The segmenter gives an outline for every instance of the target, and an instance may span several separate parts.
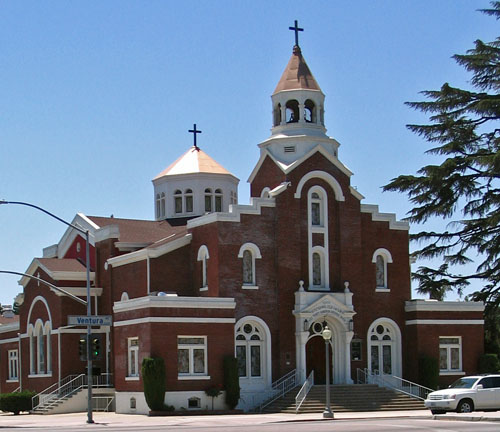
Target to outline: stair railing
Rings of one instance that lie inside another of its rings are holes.
[[[297,386],[297,376],[296,369],[294,369],[277,380],[271,385],[271,390],[269,393],[269,398],[259,405],[258,411],[262,411],[264,408],[283,396],[292,389]]]
[[[70,375],[59,382],[55,383],[32,398],[32,404],[33,410],[40,408],[49,403],[54,402],[69,396],[82,388],[87,387],[88,379],[87,374],[81,374],[79,375]],[[112,375],[110,374],[92,375],[92,386],[95,388],[112,387]]]
[[[310,390],[314,384],[314,370],[312,370],[301,388],[297,394],[295,398],[296,406],[295,411],[297,414],[300,407],[306,398]]]
[[[34,410],[44,405],[51,400],[63,397],[73,390],[75,386],[81,385],[82,377],[86,376],[84,373],[79,375],[69,375],[59,382],[55,383],[39,393],[32,398],[32,406]]]
[[[365,383],[376,384],[383,387],[395,390],[417,399],[421,400],[425,400],[428,394],[434,390],[394,375],[386,375],[378,373],[378,371],[371,372],[367,369],[361,369],[357,368],[357,383]]]

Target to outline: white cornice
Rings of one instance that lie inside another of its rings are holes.
[[[289,165],[286,165],[278,161],[271,153],[268,149],[263,149],[260,158],[247,181],[247,182],[251,183],[255,177],[266,157],[269,156],[274,163],[286,174],[288,174],[317,152],[321,153],[328,160],[342,172],[347,176],[350,177],[354,174],[334,156],[327,151],[320,143],[303,156]]]
[[[144,248],[152,244],[150,243],[126,242],[115,242],[115,246],[118,250],[123,251],[136,251],[136,250]]]
[[[63,258],[76,237],[79,236],[85,241],[85,238],[83,234],[78,232],[73,227],[68,227],[62,237],[58,244],[58,257]],[[89,230],[89,240],[91,245],[95,245],[94,237],[94,233],[100,227],[97,225],[85,215],[82,213],[77,213],[73,219],[71,223],[82,228],[84,230]]]
[[[360,201],[361,201],[365,198],[357,189],[352,186],[349,186],[350,191],[352,195]]]
[[[408,312],[429,311],[446,312],[484,312],[484,302],[462,302],[442,301],[420,300],[405,301],[405,311]]]
[[[396,215],[392,213],[380,213],[378,205],[365,204],[361,204],[361,212],[366,213],[370,213],[373,221],[388,222],[389,224],[389,228],[395,230],[403,230],[408,231],[410,227],[408,222],[404,221],[396,221]]]
[[[179,248],[187,245],[191,242],[192,236],[190,233],[180,238],[154,248],[154,244],[147,248],[146,248],[108,259],[107,262],[110,266],[116,267],[136,262],[145,260],[148,258],[156,258],[168,253]]]
[[[147,308],[182,308],[205,309],[234,309],[236,305],[234,298],[203,297],[199,297],[151,296],[137,298],[123,301],[115,302],[113,308],[113,312],[116,313],[131,311]]]
[[[251,201],[250,205],[231,205],[228,213],[212,213],[187,221],[187,228],[189,229],[215,222],[240,222],[241,216],[243,214],[260,215],[262,207],[275,207],[275,199],[261,198],[251,197],[250,201]]]
[[[404,323],[407,325],[484,325],[484,320],[462,320],[458,319],[454,320],[450,319],[449,320],[429,319],[418,319],[414,320],[408,320]]]
[[[14,331],[18,331],[20,329],[20,325],[19,320],[18,322],[0,325],[0,333],[5,333]]]
[[[86,297],[87,293],[87,291],[86,287],[59,287],[62,289],[78,297]],[[90,288],[90,295],[93,296],[101,296],[102,294],[103,288],[97,288],[94,287]],[[66,296],[63,292],[52,289],[54,288],[49,288],[58,296]]]
[[[31,263],[25,273],[33,276],[37,268],[41,269],[51,278],[56,281],[62,280],[83,281],[87,280],[86,276],[86,272],[83,268],[82,271],[75,272],[69,271],[51,271],[38,260],[36,257]],[[23,276],[18,282],[19,285],[25,287],[31,279],[27,276]],[[90,280],[94,282],[95,276],[95,272],[90,272]]]
[[[116,224],[110,224],[112,225],[107,225],[95,231],[95,240],[96,242],[100,242],[109,239],[117,239],[120,237],[120,233],[119,226]]]
[[[196,317],[145,317],[135,319],[120,321],[115,321],[113,324],[114,327],[126,326],[142,324],[147,323],[186,323],[193,324],[191,323],[208,324],[235,324],[235,318],[228,318]]]

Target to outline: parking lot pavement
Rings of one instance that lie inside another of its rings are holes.
[[[92,415],[96,424],[117,427],[121,426],[168,425],[177,425],[218,426],[260,424],[301,421],[314,421],[323,420],[322,414],[250,414],[228,415],[150,417],[143,415],[123,414],[97,412]],[[63,427],[73,427],[87,425],[87,412],[66,414],[44,415],[23,414],[16,416],[9,414],[0,414],[0,428],[7,427],[24,427],[45,429]],[[341,420],[354,419],[389,418],[425,418],[429,419],[433,417],[429,410],[411,411],[386,411],[347,413],[335,413],[335,419]]]

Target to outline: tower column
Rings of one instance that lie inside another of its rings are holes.
[[[286,107],[287,106],[283,105],[281,107],[281,120],[280,125],[282,125],[286,124]]]
[[[305,104],[303,103],[299,103],[299,118],[298,122],[301,123],[305,123]]]

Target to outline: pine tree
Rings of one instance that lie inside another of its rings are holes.
[[[461,294],[464,288],[473,280],[483,280],[484,288],[471,297],[496,304],[500,302],[500,89],[500,37],[488,43],[477,40],[473,49],[468,50],[466,54],[453,56],[457,63],[471,73],[470,90],[460,89],[445,83],[440,90],[422,92],[426,100],[421,102],[408,102],[407,105],[429,115],[430,125],[407,125],[410,130],[423,137],[432,147],[427,153],[442,157],[442,163],[424,166],[414,175],[400,175],[385,186],[383,190],[406,192],[413,206],[407,218],[410,223],[424,223],[434,217],[450,220],[446,228],[440,231],[422,231],[411,236],[413,240],[419,241],[422,247],[414,253],[416,258],[442,259],[442,264],[435,268],[421,266],[413,276],[419,283],[418,291],[425,293],[454,290]],[[454,270],[479,258],[477,270],[463,275]],[[480,11],[495,18],[500,19],[500,1],[492,1],[491,8]]]

